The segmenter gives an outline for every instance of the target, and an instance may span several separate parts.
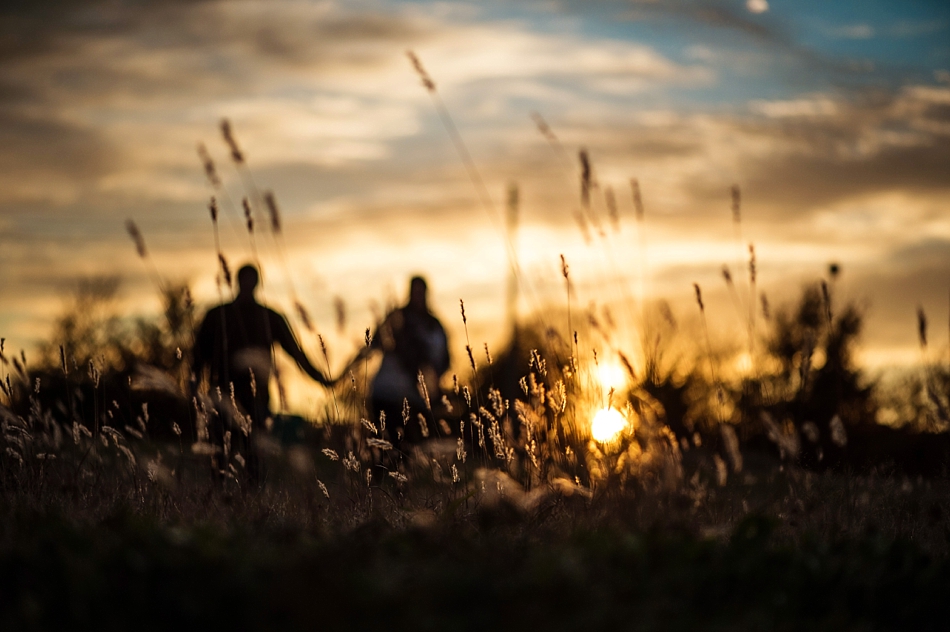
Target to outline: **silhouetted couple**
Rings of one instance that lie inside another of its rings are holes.
[[[277,312],[257,302],[254,294],[259,282],[259,273],[253,265],[246,265],[239,270],[237,277],[239,292],[233,302],[217,306],[208,311],[199,329],[194,348],[192,384],[195,393],[207,369],[209,386],[216,409],[210,429],[212,442],[220,447],[227,431],[246,461],[249,477],[259,478],[257,451],[251,447],[254,435],[266,429],[271,417],[269,383],[274,372],[273,345],[278,343],[306,374],[324,386],[331,387],[335,382],[314,366],[301,348],[285,318]],[[415,276],[410,282],[410,296],[406,305],[391,312],[378,327],[370,347],[360,352],[351,366],[374,350],[382,350],[383,359],[372,386],[372,412],[378,422],[380,413],[385,413],[388,439],[398,448],[405,442],[415,443],[440,432],[425,396],[437,403],[441,401],[440,378],[449,368],[447,337],[442,326],[428,309],[426,281]]]

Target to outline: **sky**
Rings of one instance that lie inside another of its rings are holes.
[[[4,0],[0,6],[0,332],[9,348],[30,350],[45,339],[81,278],[120,275],[122,313],[148,315],[160,309],[150,265],[164,278],[189,282],[202,309],[219,300],[215,247],[207,202],[215,194],[221,207],[222,250],[234,267],[255,257],[240,212],[240,199],[250,197],[258,223],[254,246],[264,270],[264,301],[290,313],[295,298],[305,305],[331,346],[333,367],[341,366],[385,306],[404,300],[409,276],[419,273],[429,278],[432,304],[451,334],[456,361],[465,357],[459,299],[465,300],[472,345],[505,343],[505,287],[515,267],[521,286],[518,311],[559,319],[567,304],[560,255],[568,262],[575,315],[608,306],[629,335],[642,323],[641,296],[666,300],[681,320],[697,319],[692,283],[703,286],[714,338],[728,342],[740,330],[748,294],[744,259],[748,243],[755,244],[758,288],[777,306],[840,263],[835,301],[853,301],[867,309],[861,357],[869,368],[918,361],[916,310],[923,306],[932,324],[931,349],[945,348],[950,279],[950,4],[935,1],[567,0],[487,2],[102,0],[31,2]],[[282,235],[271,234],[258,193],[272,190],[281,210]],[[582,209],[579,150],[589,154],[594,184],[589,212]],[[247,169],[236,169],[218,126],[224,117],[230,121]],[[210,186],[195,149],[204,143],[223,181],[221,190]],[[512,184],[520,190],[517,230],[506,232],[506,200]],[[150,262],[139,260],[124,224],[136,221],[148,246]],[[434,100],[405,56],[412,49],[436,85]],[[644,208],[643,223],[636,222],[630,178],[639,182]],[[732,222],[731,186],[741,190],[741,225]],[[611,222],[605,196],[609,188],[617,200],[617,223]],[[725,264],[737,281],[733,297],[721,275]],[[336,303],[346,304],[346,327],[337,327]],[[551,131],[542,135],[531,113],[541,115]],[[314,354],[316,339],[302,331],[303,344]]]

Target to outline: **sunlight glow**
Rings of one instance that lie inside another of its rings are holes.
[[[733,365],[733,368],[739,376],[749,376],[752,372],[753,364],[751,355],[747,352],[743,352],[737,356]]]
[[[627,422],[623,415],[618,411],[612,408],[606,408],[598,411],[594,417],[591,426],[591,433],[593,438],[600,443],[606,443],[611,441],[627,426]]]
[[[619,363],[613,362],[605,362],[601,361],[596,367],[597,378],[601,386],[605,389],[614,389],[618,391],[627,386],[628,380],[628,376],[627,372]]]

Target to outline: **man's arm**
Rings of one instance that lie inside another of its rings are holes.
[[[271,324],[271,334],[273,338],[295,361],[306,374],[316,381],[325,386],[331,385],[332,381],[321,371],[314,366],[299,345],[292,331],[283,316],[269,309]]]

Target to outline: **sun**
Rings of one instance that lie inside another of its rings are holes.
[[[605,408],[598,411],[593,418],[591,426],[591,433],[593,438],[600,443],[607,443],[613,440],[627,425],[627,421],[621,413],[615,409],[611,408]]]

